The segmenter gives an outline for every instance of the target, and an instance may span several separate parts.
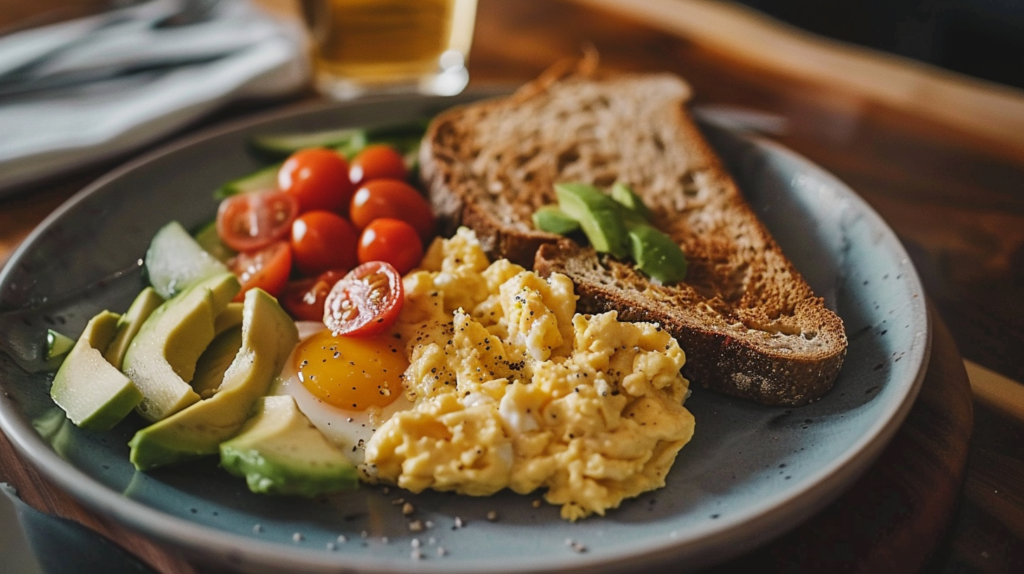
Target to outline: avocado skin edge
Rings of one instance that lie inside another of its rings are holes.
[[[250,490],[255,493],[278,495],[297,495],[310,498],[323,494],[346,490],[352,490],[358,487],[357,471],[354,466],[341,469],[327,467],[319,474],[311,473],[308,468],[297,470],[293,470],[289,465],[264,456],[255,448],[236,448],[226,444],[221,449],[221,466],[229,472],[237,476],[244,477]]]

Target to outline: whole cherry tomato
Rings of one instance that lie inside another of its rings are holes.
[[[292,256],[291,249],[288,243],[284,241],[277,241],[257,251],[240,253],[228,262],[228,267],[238,278],[242,288],[234,300],[242,301],[246,292],[253,288],[259,288],[276,297],[281,294],[288,281],[292,263]]]
[[[358,238],[357,234],[350,223],[342,217],[332,212],[316,210],[304,213],[295,219],[292,225],[291,244],[297,269],[305,276],[313,276],[330,269],[350,269],[356,265],[357,259],[356,249]]]
[[[435,220],[429,203],[416,189],[403,181],[382,179],[367,182],[357,190],[351,201],[350,214],[353,225],[358,229],[363,229],[375,219],[382,218],[390,218],[403,220],[414,227],[424,244],[428,243],[435,231]]]
[[[246,193],[230,197],[222,201],[219,207],[216,222],[218,235],[225,244],[237,251],[250,251],[262,248],[287,235],[298,212],[298,203],[294,198],[283,192],[270,192]]]
[[[326,299],[323,319],[325,324],[335,335],[370,336],[380,333],[390,327],[396,320],[404,303],[404,292],[401,276],[396,269],[387,263],[379,261],[359,265],[334,285]]]
[[[358,258],[360,263],[366,263],[372,261],[384,261],[392,265],[402,276],[417,266],[423,257],[423,246],[415,229],[407,223],[401,220],[386,218],[379,218],[370,223],[363,231],[359,239]]]
[[[407,180],[409,175],[404,158],[392,147],[382,144],[374,144],[366,147],[353,158],[349,172],[351,182],[357,187],[363,183],[378,179],[384,179]]]
[[[298,201],[300,213],[314,210],[341,211],[346,209],[351,199],[354,187],[349,179],[349,168],[347,162],[337,152],[324,148],[309,148],[294,153],[284,163],[278,173],[278,184],[281,190],[295,197]]]
[[[326,298],[334,285],[346,275],[346,271],[330,270],[315,278],[302,279],[288,283],[281,297],[282,304],[295,320],[322,321],[324,316]]]

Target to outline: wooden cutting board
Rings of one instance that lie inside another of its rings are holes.
[[[901,573],[918,571],[935,555],[954,510],[962,485],[973,421],[971,393],[963,363],[946,326],[935,318],[931,357],[921,393],[902,428],[877,462],[844,495],[814,517],[773,543],[709,571],[715,573],[758,571],[762,572]],[[6,438],[0,435],[0,480],[14,484],[25,501],[40,510],[71,518],[108,536],[161,572],[180,574],[212,571],[184,559],[177,551],[158,546],[146,538],[89,511],[54,486],[21,458]]]

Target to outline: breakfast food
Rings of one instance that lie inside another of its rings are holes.
[[[414,405],[383,418],[378,412],[379,427],[366,444],[363,480],[397,485],[414,492],[431,489],[478,496],[491,495],[507,487],[521,495],[544,487],[546,501],[561,506],[561,517],[573,520],[618,507],[622,500],[662,486],[677,454],[693,435],[694,419],[683,405],[689,385],[680,373],[685,355],[673,338],[656,324],[619,322],[614,311],[595,315],[577,315],[572,282],[558,273],[545,279],[505,259],[490,263],[472,232],[463,227],[451,240],[438,240],[432,245],[419,270],[405,277],[407,302],[394,328],[393,338],[403,342],[411,363],[404,373],[405,395]]]
[[[460,224],[474,229],[491,258],[505,258],[543,274],[564,273],[575,283],[581,312],[617,311],[621,320],[654,321],[666,327],[692,357],[683,371],[690,380],[715,390],[770,405],[799,405],[818,399],[833,385],[848,346],[842,321],[816,296],[752,212],[684,109],[691,90],[680,78],[666,74],[599,77],[587,59],[582,64],[557,67],[507,98],[467,105],[444,112],[432,122],[421,148],[421,171],[437,215],[448,234]],[[652,224],[677,242],[690,264],[684,281],[660,285],[631,264],[611,255],[601,255],[578,241],[534,228],[533,213],[557,202],[555,183],[582,182],[607,190],[617,182],[629,185],[649,210]]]
[[[682,108],[690,91],[680,79],[665,75],[598,78],[587,61],[577,68],[556,69],[509,98],[458,108],[438,116],[423,139],[422,169],[434,209],[411,183],[407,149],[368,144],[367,132],[349,130],[261,139],[256,147],[284,162],[222,186],[219,216],[194,236],[173,221],[157,233],[144,262],[151,285],[124,315],[99,314],[78,342],[53,340],[71,351],[52,394],[77,425],[107,430],[133,409],[150,424],[132,438],[130,459],[140,471],[218,453],[224,470],[245,478],[252,492],[313,496],[351,489],[359,482],[482,496],[508,489],[521,494],[539,491],[568,521],[606,513],[627,499],[664,486],[667,473],[695,430],[694,418],[685,406],[691,377],[709,387],[768,404],[801,404],[818,398],[834,380],[847,348],[842,323],[813,294],[746,205]],[[104,385],[84,385],[77,371],[102,374]],[[438,239],[435,211],[446,229]]]

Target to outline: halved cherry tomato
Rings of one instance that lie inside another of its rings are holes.
[[[308,212],[296,218],[292,226],[291,243],[296,266],[303,275],[312,276],[330,269],[350,269],[358,263],[356,249],[358,237],[350,223],[342,217],[332,212],[318,210]]]
[[[280,298],[285,308],[296,320],[323,321],[326,298],[334,285],[346,275],[345,271],[330,270],[325,272],[318,277],[289,282]]]
[[[372,336],[384,331],[395,322],[404,303],[404,293],[401,276],[394,267],[385,262],[374,261],[355,268],[334,285],[325,302],[324,323],[336,335],[363,336]]]
[[[350,217],[353,224],[357,229],[363,229],[375,219],[382,218],[399,219],[408,223],[415,228],[424,244],[430,240],[435,231],[435,220],[429,203],[417,190],[403,181],[382,179],[368,182],[358,189],[352,198],[350,210]]]
[[[360,236],[358,250],[358,258],[360,263],[366,263],[370,261],[383,261],[392,265],[399,273],[403,275],[417,266],[423,257],[423,246],[415,229],[407,223],[401,220],[386,218],[381,218],[373,221],[366,227]]]
[[[276,297],[281,294],[287,283],[291,268],[292,260],[292,253],[289,244],[284,241],[277,241],[258,251],[240,253],[228,262],[228,268],[239,278],[242,288],[234,300],[242,301],[246,292],[253,288],[260,288]]]
[[[407,180],[409,175],[404,158],[393,148],[384,144],[374,144],[366,147],[353,158],[349,172],[351,182],[357,187],[363,183],[378,179],[384,179]]]
[[[352,196],[354,187],[349,179],[349,165],[337,152],[324,148],[309,148],[294,153],[284,163],[278,173],[278,184],[281,190],[295,197],[298,201],[300,213],[315,210],[341,211],[347,208]]]
[[[236,195],[223,200],[219,206],[216,223],[218,234],[223,242],[236,251],[250,251],[262,248],[288,234],[299,209],[298,203],[294,198],[283,192],[273,191],[269,192],[245,193]]]

